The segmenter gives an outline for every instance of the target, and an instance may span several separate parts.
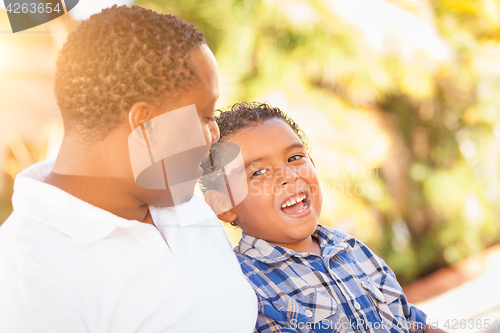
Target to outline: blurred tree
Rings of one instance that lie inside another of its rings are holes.
[[[30,32],[14,34],[3,34],[0,40],[0,47],[2,51],[0,65],[0,98],[2,102],[0,106],[0,224],[9,216],[12,211],[11,199],[13,191],[14,178],[18,173],[32,164],[48,158],[54,158],[60,145],[62,134],[62,122],[53,91],[53,76],[55,69],[55,60],[57,52],[66,38],[67,32],[73,29],[77,22],[71,19],[70,15],[65,15],[55,20],[51,21]],[[0,16],[0,27],[6,31],[11,28],[6,14]]]

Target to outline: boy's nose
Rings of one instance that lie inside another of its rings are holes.
[[[294,169],[286,168],[285,172],[287,173],[284,176],[282,183],[282,185],[286,185],[286,184],[295,182],[299,177],[298,173]]]

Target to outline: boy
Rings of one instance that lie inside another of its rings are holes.
[[[248,185],[248,196],[239,204],[229,206],[227,197],[216,190],[206,190],[213,187],[206,179],[202,184],[206,192],[205,199],[221,220],[239,226],[243,232],[243,236],[235,250],[243,272],[259,298],[259,315],[256,327],[257,332],[422,332],[426,330],[426,315],[408,303],[394,274],[380,258],[359,241],[340,231],[318,225],[322,202],[321,190],[313,162],[308,153],[305,136],[296,123],[280,110],[267,104],[243,104],[235,104],[230,111],[221,112],[217,119],[220,130],[220,141],[236,144],[240,147],[244,162]],[[216,158],[211,167],[218,167]]]

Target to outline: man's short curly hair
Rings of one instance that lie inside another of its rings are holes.
[[[56,97],[66,129],[77,130],[85,139],[96,140],[101,139],[119,124],[125,111],[129,110],[134,103],[144,101],[154,105],[169,94],[173,96],[184,89],[189,88],[198,77],[190,63],[190,51],[205,41],[202,33],[186,22],[172,15],[162,14],[137,6],[115,6],[103,10],[79,24],[69,35],[58,56],[54,87]]]
[[[296,134],[307,149],[308,149],[308,138],[291,117],[277,107],[273,107],[268,103],[251,102],[253,103],[243,102],[241,103],[237,103],[226,109],[220,109],[216,111],[216,121],[219,127],[220,133],[220,141],[225,141],[242,129],[259,124],[261,124],[270,119],[281,119],[289,125]]]

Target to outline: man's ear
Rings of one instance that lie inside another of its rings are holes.
[[[205,198],[206,203],[210,206],[220,220],[228,222],[234,221],[237,217],[228,201],[223,194],[215,190],[210,190],[205,193]]]
[[[131,130],[133,130],[139,126],[143,125],[145,123],[156,115],[156,108],[150,104],[146,102],[136,102],[130,109],[128,115],[128,119]]]
[[[128,120],[130,128],[132,132],[136,139],[144,145],[149,146],[155,145],[153,131],[154,129],[153,122],[150,120],[159,114],[157,109],[152,105],[148,103],[144,102],[136,102],[131,108],[128,115]],[[133,131],[138,127],[142,127],[142,131]],[[148,141],[145,141],[145,138],[148,138]]]

